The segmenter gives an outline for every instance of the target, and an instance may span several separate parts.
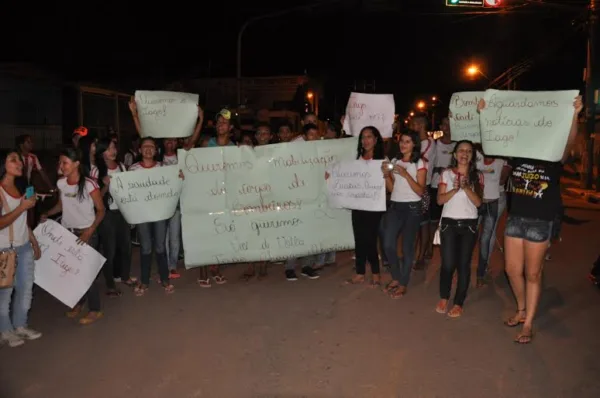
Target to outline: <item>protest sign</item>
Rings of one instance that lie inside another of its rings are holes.
[[[347,134],[358,136],[362,128],[368,126],[372,126],[376,127],[384,138],[392,137],[395,114],[395,106],[393,94],[368,94],[351,92],[346,109],[343,128]]]
[[[375,160],[369,161],[357,160],[339,162],[335,164],[328,170],[329,176],[327,183],[329,202],[330,206],[334,208],[342,208],[371,211],[386,211],[386,202],[385,181],[381,170],[382,160]]]
[[[487,107],[480,111],[480,118],[482,145],[485,154],[491,156],[519,157],[550,161],[560,161],[563,155],[573,120],[574,112],[574,102],[579,93],[577,90],[537,92],[490,90],[485,91],[484,98]]]
[[[47,220],[36,227],[34,234],[39,244],[42,255],[40,259],[36,260],[34,277],[35,283],[69,307],[73,308],[87,291],[97,276],[106,259],[89,245],[78,245],[76,236],[53,220]]]
[[[248,146],[193,149],[189,151],[179,150],[179,164],[183,171],[185,178],[181,201],[185,263],[187,268],[202,265],[281,260],[325,252],[349,250],[354,246],[350,212],[344,209],[333,209],[328,206],[325,173],[326,167],[336,162],[356,157],[357,138],[280,144],[252,148]]]
[[[449,106],[450,114],[449,120],[451,131],[451,136],[453,141],[468,140],[477,143],[481,142],[481,130],[479,121],[480,117],[477,109],[480,99],[483,98],[484,92],[457,92],[452,95]]]
[[[182,181],[179,177],[179,165],[166,166],[144,169],[115,174],[111,179],[110,186],[110,194],[128,223],[135,224],[164,220],[172,217],[177,207],[182,189]]]
[[[135,92],[135,100],[138,112],[138,115],[141,126],[141,133],[143,137],[149,136],[156,138],[167,138],[188,137],[192,135],[196,125],[198,117],[198,94],[164,91],[138,91]]]

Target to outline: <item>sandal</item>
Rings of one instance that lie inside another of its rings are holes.
[[[116,298],[121,296],[122,294],[122,292],[120,290],[116,289],[111,289],[106,292],[106,295],[111,298]]]
[[[213,280],[219,285],[221,285],[227,283],[227,280],[224,276],[220,275],[215,275],[214,277],[213,275]]]
[[[463,312],[463,307],[458,305],[454,305],[447,314],[449,318],[458,318],[462,316]]]
[[[103,317],[103,313],[100,311],[91,311],[79,320],[80,325],[88,325],[93,323]]]
[[[396,281],[393,280],[389,282],[384,289],[385,294],[386,293],[390,293],[399,288],[400,284]]]
[[[210,279],[204,279],[206,280],[200,279],[198,279],[197,282],[200,286],[201,287],[205,288],[209,288],[211,287],[211,283]]]
[[[514,340],[515,343],[524,345],[527,344],[531,343],[533,339],[533,332],[529,330],[529,333],[524,333],[522,332],[518,334]]]
[[[370,283],[370,287],[373,288],[380,288],[381,286],[381,281],[379,280],[372,280]]]
[[[164,282],[161,284],[165,291],[165,293],[170,294],[174,293],[175,289],[175,286],[167,282]]]
[[[525,320],[525,316],[519,316],[520,314],[525,313],[526,309],[519,309],[514,316],[505,321],[504,320],[504,325],[508,327],[515,327],[519,325],[519,324],[523,324]]]
[[[403,297],[406,293],[406,287],[398,285],[396,289],[395,289],[389,293],[391,299],[399,299]]]
[[[147,291],[149,287],[147,286],[149,285],[139,284],[136,286],[134,290],[134,294],[138,297],[140,297],[144,295]]]
[[[78,304],[69,311],[65,313],[68,318],[76,318],[82,312],[83,306]]]
[[[123,282],[122,283],[128,287],[133,288],[135,288],[136,287],[138,282],[136,278],[129,278],[129,279]]]
[[[446,314],[446,313],[448,309],[448,300],[442,299],[440,299],[440,300],[436,306],[435,311],[440,314]]]
[[[363,275],[359,276],[358,275],[349,279],[344,282],[345,285],[357,285],[362,284],[365,282],[365,278]]]

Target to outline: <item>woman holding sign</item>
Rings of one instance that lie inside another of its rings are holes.
[[[27,327],[28,314],[31,304],[34,279],[35,260],[40,259],[40,249],[36,239],[27,223],[27,211],[36,205],[36,198],[35,193],[29,197],[24,196],[15,183],[16,179],[23,176],[24,167],[20,155],[16,151],[0,155],[0,252],[13,249],[17,252],[16,270],[12,286],[0,288],[0,341],[5,343],[10,347],[23,345],[25,340],[32,340],[40,338],[42,334]]]
[[[391,193],[391,200],[384,221],[383,247],[387,258],[391,266],[392,280],[386,287],[386,292],[390,293],[392,298],[400,298],[406,293],[415,254],[415,243],[420,228],[422,204],[421,198],[426,188],[427,165],[425,161],[421,159],[421,147],[418,133],[411,131],[406,131],[401,134],[399,142],[399,154],[390,162],[383,162],[382,167],[387,190]],[[403,238],[402,265],[398,257],[398,238],[401,234]]]
[[[56,205],[46,213],[41,215],[41,222],[45,222],[48,217],[62,212],[61,224],[72,233],[78,237],[78,244],[87,244],[96,250],[98,246],[98,238],[97,229],[106,213],[98,185],[93,179],[89,178],[83,163],[84,157],[80,149],[67,148],[60,153],[59,164],[63,177],[58,180],[57,187],[60,192],[59,199]],[[87,315],[80,319],[79,323],[83,325],[91,324],[102,317],[100,295],[96,281],[94,280],[87,292],[73,309],[67,313],[67,317],[74,318],[79,316],[83,309],[83,304],[87,300],[89,311]]]
[[[514,341],[520,344],[529,344],[533,337],[533,323],[541,291],[542,272],[544,259],[552,234],[552,225],[561,208],[560,177],[563,162],[568,158],[569,150],[575,139],[577,132],[578,115],[583,108],[581,97],[576,97],[574,104],[574,112],[570,131],[561,161],[553,162],[532,159],[516,158],[509,163],[512,169],[510,176],[512,184],[511,193],[511,204],[505,228],[505,263],[511,286],[517,302],[517,311],[514,316],[505,321],[507,327],[516,327],[522,324],[522,330],[517,335]],[[483,98],[477,108],[481,111],[487,106]]]

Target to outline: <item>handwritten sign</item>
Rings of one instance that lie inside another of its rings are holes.
[[[334,208],[342,208],[371,211],[386,211],[386,202],[385,181],[381,169],[382,161],[375,160],[367,162],[360,160],[353,160],[351,161],[345,161],[334,164],[328,171],[330,175],[327,184],[330,206]]]
[[[73,308],[87,291],[97,276],[106,259],[89,245],[78,245],[76,236],[56,222],[50,219],[36,227],[34,234],[39,244],[42,255],[40,259],[36,261],[34,276],[35,283],[67,306]]]
[[[178,92],[160,91],[135,91],[135,99],[142,131],[141,132],[142,136],[149,136],[157,138],[166,138],[187,137],[191,136],[196,126],[198,115],[198,95]]]
[[[128,223],[135,224],[158,221],[168,219],[173,216],[177,207],[182,189],[182,181],[179,177],[179,166],[173,165],[133,171],[115,174],[112,178],[110,184],[110,192],[120,211]]]
[[[249,147],[200,148],[187,151],[180,150],[178,154],[185,178],[181,201],[185,263],[187,268],[202,265],[236,263],[240,262],[281,260],[325,252],[349,250],[354,246],[350,212],[344,209],[333,209],[328,206],[325,173],[326,167],[336,162],[356,157],[357,138],[259,146],[254,149]]]
[[[485,91],[484,98],[487,106],[480,113],[481,134],[483,149],[486,155],[529,158],[550,161],[557,161],[561,160],[567,141],[574,115],[574,101],[579,93],[577,90],[541,92],[510,91],[490,90]]]
[[[449,119],[452,138],[454,141],[467,140],[478,143],[481,142],[480,116],[477,109],[480,99],[483,98],[484,92],[457,92],[452,95],[450,100],[449,109],[452,115]]]
[[[359,136],[361,129],[367,126],[372,126],[376,127],[384,138],[392,137],[395,112],[395,106],[393,94],[368,94],[351,92],[346,109],[343,129],[350,135]]]

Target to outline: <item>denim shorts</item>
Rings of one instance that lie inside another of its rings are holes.
[[[550,221],[538,219],[513,216],[509,216],[506,223],[505,232],[505,236],[510,237],[524,239],[524,240],[536,243],[542,243],[547,241],[552,237],[553,221]]]

